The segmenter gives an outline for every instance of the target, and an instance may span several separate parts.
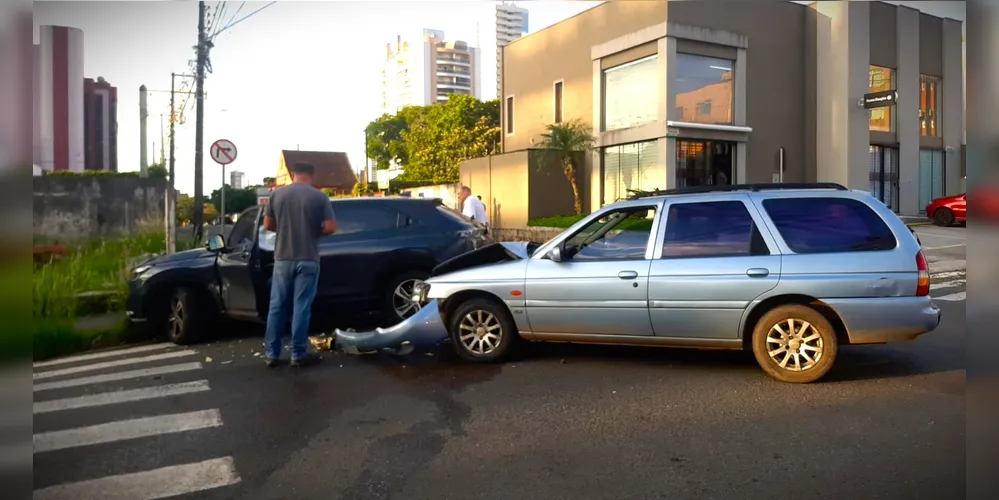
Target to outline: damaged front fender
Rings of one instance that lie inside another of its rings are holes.
[[[385,351],[395,354],[404,355],[416,349],[433,347],[447,339],[448,333],[439,313],[438,301],[434,300],[430,302],[409,318],[393,326],[386,328],[377,328],[373,331],[359,332],[335,330],[335,347],[342,350],[355,349],[362,352]]]

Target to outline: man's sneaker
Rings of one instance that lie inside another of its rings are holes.
[[[265,363],[267,367],[275,367],[279,366],[282,362],[281,359],[277,358],[265,358]]]
[[[305,355],[305,357],[298,359],[293,359],[291,362],[291,366],[296,367],[301,367],[316,364],[322,361],[322,357],[319,354],[310,352]]]

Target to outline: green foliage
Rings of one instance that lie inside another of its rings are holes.
[[[147,177],[152,178],[159,178],[164,179],[168,178],[169,173],[167,168],[163,162],[161,162],[152,164],[148,166],[147,171]]]
[[[236,189],[229,185],[225,185],[225,207],[227,214],[240,213],[247,209],[257,204],[257,198],[255,190],[251,189]],[[210,203],[215,207],[221,207],[221,189],[216,189],[210,194],[209,199]],[[191,209],[193,214],[193,200]]]
[[[591,149],[595,143],[596,139],[591,133],[591,127],[577,117],[565,122],[546,125],[547,132],[541,135],[541,140],[537,147],[542,154],[540,164],[542,168],[549,168],[560,167],[569,182],[573,190],[576,214],[582,214],[582,203],[577,180],[578,166],[580,154]]]
[[[193,197],[187,196],[180,196],[176,202],[175,211],[177,222],[181,224],[189,222],[193,219],[194,209],[194,201]],[[217,210],[212,202],[207,202],[203,204],[203,216],[205,221],[209,221],[217,216]],[[229,202],[227,195],[227,207]],[[254,202],[256,201],[254,197]]]
[[[45,176],[62,177],[139,177],[141,172],[135,171],[122,172],[106,171],[88,170],[80,172],[68,171],[64,170],[62,171],[58,171],[48,172],[44,174]]]
[[[354,197],[359,197],[364,195],[371,194],[375,192],[377,187],[376,185],[369,184],[366,179],[358,182],[354,185],[352,191],[351,195]]]
[[[409,152],[409,164],[399,180],[406,181],[426,180],[434,184],[458,182],[460,161],[491,155],[499,152],[500,135],[499,100],[483,102],[469,96],[451,95],[446,103],[428,107],[425,115],[415,122],[408,132],[403,133]]]
[[[406,107],[394,115],[384,115],[369,124],[365,131],[368,157],[375,161],[376,169],[386,169],[393,163],[403,167],[404,173],[392,182],[403,184],[429,185],[458,182],[460,161],[498,153],[500,146],[500,109],[498,100],[483,102],[469,96],[451,95],[446,103],[420,107]]]
[[[365,130],[366,140],[367,157],[374,161],[376,169],[388,169],[392,163],[404,167],[409,164],[409,151],[402,135],[408,131],[413,124],[425,114],[428,107],[414,106],[406,106],[394,115],[386,114],[369,123]]]

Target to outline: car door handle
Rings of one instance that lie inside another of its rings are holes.
[[[626,280],[635,279],[638,277],[638,273],[635,271],[622,271],[618,273],[618,277]]]
[[[751,268],[746,271],[746,274],[751,277],[765,277],[769,275],[769,270],[765,268]]]

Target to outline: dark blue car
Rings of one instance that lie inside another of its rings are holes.
[[[377,314],[383,324],[394,324],[414,314],[419,308],[413,300],[413,287],[429,277],[435,266],[449,259],[484,245],[486,238],[484,228],[445,206],[437,199],[390,198],[331,199],[338,222],[338,232],[321,241],[321,274],[313,312],[313,328],[327,331],[344,319]],[[206,249],[196,249],[153,258],[135,267],[129,288],[128,315],[133,322],[147,322],[153,332],[166,334],[175,343],[185,344],[204,339],[216,320],[222,317],[236,320],[265,321],[267,314],[274,249],[268,244],[267,233],[261,230],[263,212],[260,206],[248,209],[241,214],[227,238]]]

